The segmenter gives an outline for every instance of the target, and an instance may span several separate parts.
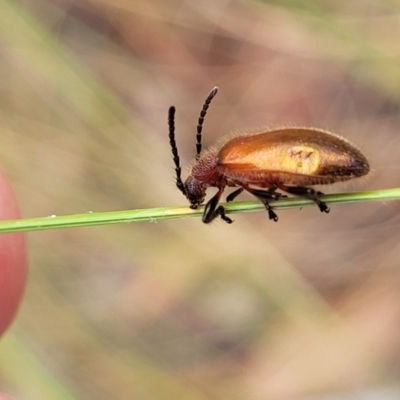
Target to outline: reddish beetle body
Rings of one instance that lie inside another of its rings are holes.
[[[277,221],[278,217],[268,203],[283,196],[277,189],[314,200],[322,212],[329,212],[328,206],[317,197],[322,193],[306,186],[320,184],[327,184],[344,181],[365,175],[369,172],[369,164],[365,156],[352,144],[340,137],[326,131],[310,128],[282,128],[259,133],[238,135],[217,148],[213,148],[201,154],[201,135],[203,122],[210,103],[218,91],[216,86],[208,96],[201,112],[197,128],[196,161],[184,184],[181,178],[181,170],[175,138],[175,128],[174,123],[175,107],[169,108],[169,136],[176,169],[176,186],[189,200],[191,208],[195,209],[204,202],[207,187],[218,187],[218,191],[206,204],[202,220],[207,224],[219,216],[229,224],[233,221],[225,215],[223,206],[218,204],[225,187],[240,187],[226,198],[230,202],[245,189],[256,197],[265,205],[271,219]]]

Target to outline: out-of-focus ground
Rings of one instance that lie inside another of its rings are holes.
[[[234,225],[218,221],[207,227],[197,218],[29,233],[30,273],[25,299],[15,323],[0,344],[0,389],[19,400],[102,399],[266,400],[399,399],[400,370],[400,202],[337,205],[325,216],[316,207],[279,212],[279,223],[270,222],[265,213],[235,215]],[[187,204],[174,185],[174,174],[167,134],[167,108],[175,104],[177,140],[184,165],[193,157],[196,122],[205,97],[214,85],[221,87],[204,124],[204,143],[206,147],[230,131],[281,125],[315,126],[337,132],[358,144],[370,159],[373,169],[369,179],[323,190],[327,192],[387,188],[400,186],[400,1],[202,1],[160,0],[140,1],[0,0],[0,162],[14,185],[25,217],[107,211]]]

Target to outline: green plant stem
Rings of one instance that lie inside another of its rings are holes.
[[[196,210],[192,210],[187,206],[179,206],[177,207],[167,207],[121,211],[94,213],[90,212],[82,214],[59,216],[52,215],[47,217],[4,221],[0,222],[0,233],[29,231],[100,225],[137,222],[143,221],[154,222],[165,219],[188,217],[198,217],[202,215],[203,211],[203,206]],[[400,188],[373,191],[344,193],[339,193],[321,196],[321,199],[328,204],[341,203],[348,203],[372,201],[378,201],[383,202],[400,199]],[[227,214],[246,212],[266,211],[262,203],[251,201],[235,202],[223,204]],[[275,202],[270,202],[274,209],[279,209],[300,208],[315,205],[312,201],[296,197],[291,198],[285,198]]]

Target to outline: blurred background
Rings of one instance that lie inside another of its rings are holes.
[[[208,227],[197,218],[29,233],[30,274],[24,300],[14,324],[2,340],[0,348],[0,390],[20,400],[57,399],[185,399],[283,400],[400,399],[400,231],[399,202],[332,205],[330,214],[321,214],[316,207],[279,212],[279,223],[270,222],[266,213],[237,214],[233,226],[218,220]],[[204,125],[205,148],[227,133],[269,126],[296,125],[324,128],[339,133],[358,145],[370,159],[373,170],[368,180],[324,188],[325,192],[381,189],[400,186],[400,163],[400,1],[336,0],[321,1],[161,0],[134,1],[120,0],[0,0],[0,162],[16,190],[24,218],[188,204],[174,185],[174,172],[168,139],[167,112],[169,105],[176,105],[176,134],[183,165],[193,158],[197,119],[205,97],[215,84],[221,89],[211,106]]]

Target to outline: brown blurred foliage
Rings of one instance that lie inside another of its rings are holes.
[[[0,353],[0,389],[21,399],[290,399],[361,398],[368,393],[385,390],[384,400],[400,397],[392,392],[400,376],[400,327],[399,202],[335,206],[327,216],[312,208],[279,212],[280,223],[269,222],[266,213],[237,215],[231,227],[219,221],[208,227],[195,218],[148,223],[30,233],[30,279],[23,307]],[[173,168],[167,134],[167,109],[176,105],[177,140],[184,164],[193,157],[197,118],[208,91],[217,84],[221,89],[205,120],[203,143],[207,146],[231,131],[281,125],[315,126],[339,133],[358,144],[370,159],[374,170],[368,181],[323,189],[327,192],[397,187],[400,181],[399,105],[400,101],[399,59],[400,3],[391,1],[202,1],[162,0],[139,1],[1,0],[0,5],[0,113],[2,136],[0,162],[14,185],[25,217],[184,204],[185,200],[174,186]]]

